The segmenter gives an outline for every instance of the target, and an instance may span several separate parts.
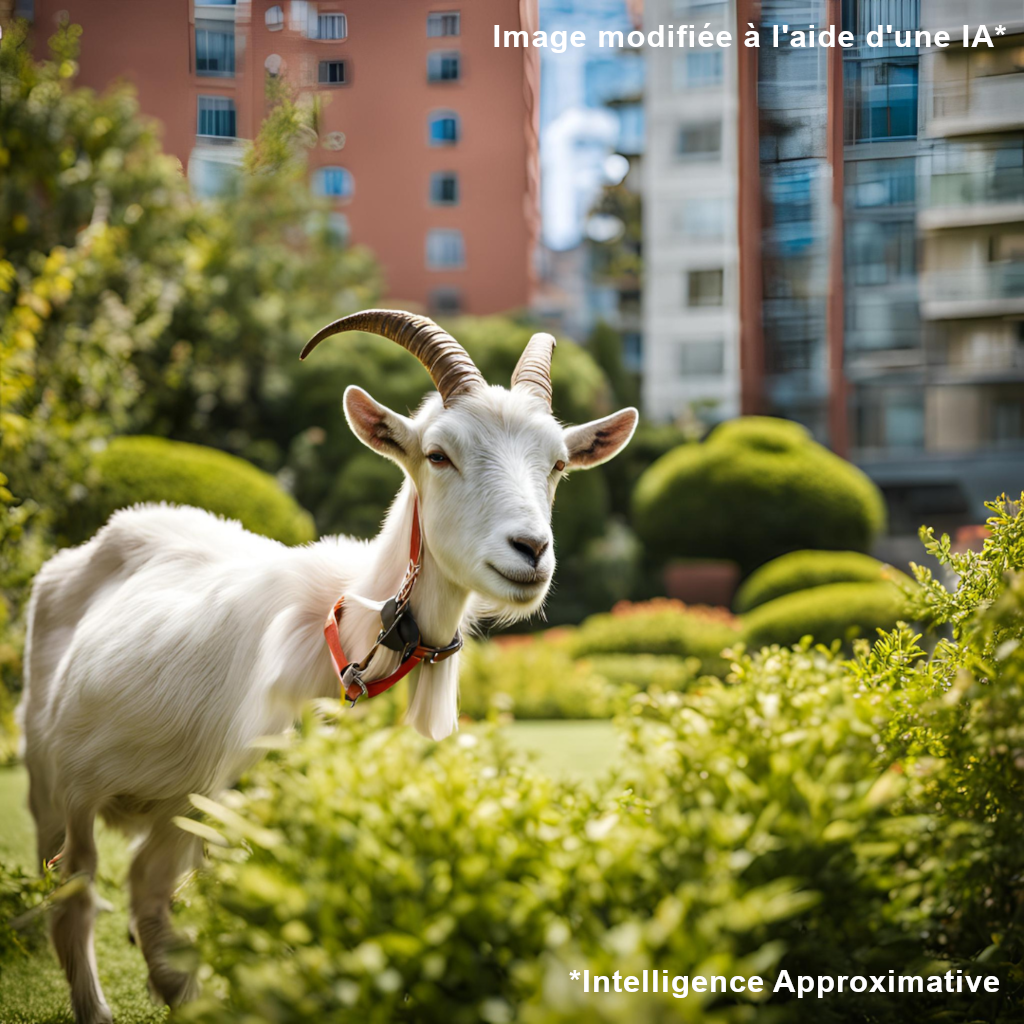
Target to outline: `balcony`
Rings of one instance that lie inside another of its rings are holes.
[[[1024,127],[1024,73],[976,77],[964,82],[935,83],[933,91],[931,116],[926,133],[932,136],[980,135],[987,132],[1019,129]]]
[[[1011,261],[987,266],[966,267],[962,269],[930,272],[921,276],[921,317],[928,320],[939,320],[1024,314],[1024,261]]]
[[[918,224],[922,231],[1003,223],[1024,222],[1024,166],[1000,167],[988,158],[982,168],[949,173],[934,173],[927,181],[927,195],[918,215]]]

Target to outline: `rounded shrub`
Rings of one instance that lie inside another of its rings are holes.
[[[736,612],[743,613],[783,595],[831,583],[846,582],[877,582],[885,580],[910,580],[907,576],[890,566],[862,553],[849,551],[841,552],[806,550],[793,552],[775,559],[759,568],[746,579],[738,591],[734,604]]]
[[[721,674],[727,670],[727,663],[720,653],[740,639],[739,629],[729,618],[673,606],[669,601],[663,605],[637,606],[627,614],[616,612],[593,615],[567,637],[567,647],[574,658],[586,658],[597,655],[665,655],[698,660],[700,673]]]
[[[315,539],[316,534],[311,516],[267,474],[244,460],[211,448],[153,437],[136,436],[115,438],[95,458],[92,469],[98,481],[82,504],[77,506],[65,530],[71,539],[81,541],[92,535],[118,509],[145,502],[161,502],[198,507],[241,522],[247,530],[290,544],[299,544]]]
[[[662,562],[672,558],[721,558],[735,560],[747,572],[784,553],[805,548],[865,551],[885,523],[885,507],[880,491],[866,475],[816,442],[802,425],[778,419],[748,416],[720,424],[703,443],[682,445],[660,458],[642,474],[633,495],[633,525],[649,550]]]
[[[475,719],[488,718],[491,712],[507,713],[518,719],[606,719],[625,711],[636,690],[686,690],[697,677],[701,664],[697,659],[662,655],[598,655],[574,660],[566,634],[561,630],[552,630],[550,635],[468,643],[460,665],[460,713]]]
[[[742,638],[749,647],[755,649],[771,644],[793,645],[809,634],[817,642],[828,644],[837,639],[846,643],[859,636],[874,641],[877,629],[890,630],[901,620],[910,619],[911,603],[900,589],[890,581],[832,583],[786,594],[758,606],[742,618]]]

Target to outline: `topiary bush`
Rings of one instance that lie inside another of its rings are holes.
[[[912,602],[899,587],[889,581],[826,584],[784,595],[760,605],[742,617],[742,638],[749,648],[756,649],[770,644],[795,645],[803,636],[810,636],[819,643],[829,644],[836,640],[849,644],[856,637],[874,638],[878,630],[891,630],[899,621],[911,618],[913,613]]]
[[[721,652],[741,639],[737,621],[727,614],[699,608],[688,608],[677,602],[664,600],[632,605],[624,602],[612,612],[591,616],[567,636],[567,647],[574,659],[598,655],[662,655],[698,659],[701,673],[724,674],[728,666]]]
[[[312,518],[277,483],[274,478],[241,459],[215,449],[153,437],[116,437],[94,459],[92,470],[96,482],[82,503],[75,506],[64,528],[72,541],[81,541],[92,535],[115,510],[142,502],[160,502],[196,506],[225,517],[239,520],[247,529],[288,544],[300,544],[316,539]]]
[[[789,551],[809,548],[866,551],[886,522],[885,506],[880,492],[866,475],[813,440],[804,427],[792,422],[764,417],[747,417],[726,422],[715,428],[703,443],[680,446],[656,461],[639,479],[632,501],[633,525],[653,556],[662,563],[672,558],[723,558],[738,562],[745,572]]]
[[[509,714],[518,719],[607,719],[626,710],[633,693],[655,687],[665,690],[685,690],[697,677],[702,664],[698,660],[659,655],[596,655],[575,660],[570,653],[570,641],[566,631],[556,630],[539,637],[468,643],[460,664],[460,713],[475,719],[485,719],[495,714]]]
[[[734,602],[735,611],[743,613],[783,595],[831,583],[848,582],[911,581],[905,574],[863,553],[848,551],[841,552],[808,550],[791,552],[763,565],[749,576],[740,587]]]

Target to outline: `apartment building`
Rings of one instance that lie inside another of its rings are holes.
[[[525,308],[530,300],[533,256],[539,225],[538,112],[539,67],[535,49],[494,48],[492,24],[533,31],[537,23],[537,0],[489,0],[486,6],[459,0],[283,0],[37,0],[30,5],[40,53],[60,11],[83,27],[80,82],[98,89],[121,77],[136,86],[142,111],[163,122],[165,149],[179,158],[199,195],[218,192],[239,165],[246,140],[253,139],[267,111],[266,78],[279,77],[301,94],[322,100],[322,124],[309,155],[311,188],[334,201],[334,224],[339,235],[372,248],[382,265],[388,296],[440,314],[482,314]]]
[[[696,401],[714,402],[711,420],[739,411],[788,417],[807,424],[817,438],[863,467],[886,492],[894,533],[910,533],[923,520],[950,527],[984,517],[983,499],[1024,486],[1024,14],[1019,0],[980,0],[967,8],[958,0],[649,0],[648,23],[704,23],[718,16],[740,39],[749,22],[759,28],[761,47],[723,50],[723,96],[670,77],[679,52],[650,50],[649,167],[647,194],[645,395],[649,414],[676,417]],[[733,196],[735,221],[726,227],[722,293],[715,311],[727,351],[701,375],[677,354],[687,339],[703,339],[690,299],[690,269],[711,261],[714,250],[672,220],[678,203],[715,194]],[[853,33],[855,46],[845,49],[773,47],[774,34],[829,27]],[[897,46],[892,33],[943,30],[952,36],[949,48]],[[709,122],[704,162],[694,170],[684,150],[692,122]],[[965,19],[972,39],[978,25],[1003,26],[993,48],[960,45]],[[889,26],[883,46],[868,46],[867,32]]]
[[[658,419],[675,418],[697,406],[712,420],[740,414],[737,209],[738,159],[736,51],[731,49],[691,50],[653,48],[646,50],[648,143],[643,176],[645,281],[644,285],[642,390],[645,413]],[[703,0],[645,0],[644,26],[707,23],[714,32],[731,27],[736,12],[732,3]]]

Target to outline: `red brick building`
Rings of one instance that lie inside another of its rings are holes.
[[[310,153],[311,187],[336,199],[337,229],[375,252],[384,270],[387,296],[439,312],[489,313],[525,307],[530,297],[532,256],[538,224],[538,63],[535,50],[493,48],[493,27],[535,29],[537,0],[488,0],[487,5],[459,0],[281,0],[34,0],[37,51],[43,53],[50,30],[62,10],[83,27],[80,84],[100,89],[119,77],[134,84],[143,111],[163,122],[165,149],[179,158],[199,193],[215,191],[220,177],[239,162],[244,140],[253,138],[266,112],[265,76],[281,76],[292,88],[324,99],[320,136]]]

